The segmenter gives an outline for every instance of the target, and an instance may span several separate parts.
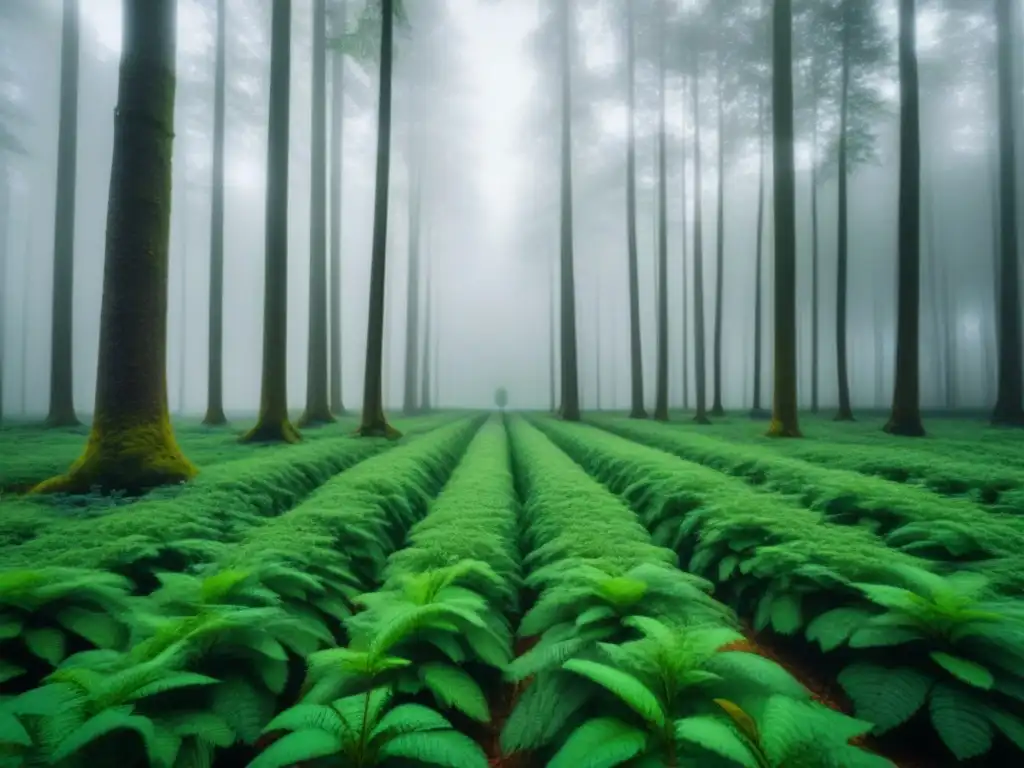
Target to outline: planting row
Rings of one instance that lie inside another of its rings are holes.
[[[184,485],[160,489],[136,500],[112,499],[98,505],[93,497],[32,497],[0,502],[0,568],[24,568],[39,564],[105,569],[129,576],[138,562],[144,568],[155,558],[191,560],[190,548],[198,548],[197,556],[207,556],[207,541],[231,541],[234,532],[288,509],[329,478],[355,464],[392,446],[388,441],[337,437],[276,449],[265,449],[205,469],[196,479]],[[452,419],[426,416],[405,424],[409,438],[429,431]],[[165,551],[166,545],[179,545],[173,554]]]
[[[517,418],[509,426],[519,490],[524,503],[524,564],[529,570],[525,585],[539,594],[519,626],[519,635],[537,638],[536,645],[509,665],[507,676],[514,681],[530,681],[502,733],[505,752],[534,751],[537,763],[559,768],[588,764],[649,766],[689,764],[757,766],[807,765],[884,766],[889,762],[848,744],[849,740],[872,727],[811,702],[808,691],[773,661],[733,646],[742,638],[733,612],[709,596],[710,582],[678,570],[673,552],[656,545],[630,509],[596,482],[534,427]]]
[[[0,679],[14,696],[0,702],[0,754],[18,766],[42,760],[69,766],[146,763],[152,766],[208,765],[214,751],[254,743],[281,703],[298,694],[304,658],[345,638],[341,622],[351,614],[350,598],[376,584],[389,554],[400,544],[408,528],[425,514],[429,499],[441,489],[481,422],[475,418],[459,420],[359,463],[325,483],[290,511],[245,530],[237,543],[209,559],[209,565],[193,575],[152,568],[160,587],[145,597],[126,597],[131,585],[123,577],[84,569],[47,569],[0,572]]]
[[[992,595],[985,575],[964,571],[945,578],[929,571],[930,563],[888,548],[876,535],[862,528],[830,524],[819,512],[794,504],[786,497],[753,489],[741,480],[595,428],[540,419],[537,425],[594,477],[629,503],[654,534],[655,540],[673,547],[693,572],[707,575],[726,599],[759,630],[769,628],[780,635],[807,638],[800,651],[805,659],[817,658],[838,671],[838,680],[854,703],[857,716],[874,723],[880,733],[897,728],[924,713],[947,748],[961,760],[999,749],[1024,749],[1024,603]]]
[[[732,445],[702,434],[665,425],[617,418],[598,418],[593,423],[615,434],[744,479],[758,487],[799,497],[804,504],[820,510],[832,522],[867,526],[882,535],[890,546],[936,560],[967,562],[1003,557],[1016,558],[1024,547],[1024,518],[1001,514],[963,499],[937,497],[922,488],[894,483],[848,471],[828,469],[805,462],[776,455],[770,449]]]

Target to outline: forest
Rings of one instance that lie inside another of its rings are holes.
[[[1024,0],[0,0],[0,768],[419,768],[926,768],[1018,765],[1024,755],[1024,378],[1020,261],[1024,251]]]

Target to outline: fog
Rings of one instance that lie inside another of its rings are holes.
[[[507,387],[512,408],[550,408],[552,281],[559,252],[558,71],[547,44],[551,0],[405,0],[408,18],[397,35],[385,329],[385,407],[401,406],[405,347],[410,131],[424,142],[421,275],[430,272],[436,407],[491,407],[497,386]],[[918,0],[922,159],[921,406],[988,409],[996,396],[996,187],[994,3]],[[3,409],[7,415],[44,416],[48,408],[62,4],[59,0],[2,0],[36,10],[0,13],[0,129],[16,135],[16,143],[0,141],[0,170],[8,214],[0,245],[7,255],[2,287]],[[626,89],[621,1],[579,0],[575,7],[573,138],[575,270],[581,404],[586,408],[627,408],[630,388],[626,192]],[[228,0],[224,396],[228,412],[255,412],[260,400],[264,263],[264,198],[270,58],[270,0]],[[178,0],[178,74],[169,286],[167,381],[171,411],[201,415],[206,406],[215,0]],[[893,391],[899,162],[895,0],[878,1],[889,59],[872,71],[871,158],[850,170],[849,359],[853,407],[888,407]],[[79,413],[91,413],[94,398],[107,207],[120,46],[121,0],[82,0],[74,250],[74,400]],[[360,406],[365,359],[376,145],[377,64],[347,57],[343,156],[341,208],[342,290],[343,398],[349,408]],[[722,396],[726,409],[749,409],[752,394],[758,153],[756,112],[727,86]],[[288,265],[288,399],[301,409],[306,389],[309,279],[312,0],[293,0]],[[675,406],[683,402],[683,338],[683,217],[691,269],[693,228],[693,126],[689,87],[670,65],[667,81],[670,397]],[[646,399],[653,402],[656,364],[657,84],[650,36],[639,35],[637,54],[637,133],[639,277]],[[835,312],[837,189],[835,169],[819,159],[819,382],[822,408],[836,403]],[[701,70],[702,199],[709,382],[715,298],[718,133],[714,57]],[[810,403],[812,298],[811,142],[798,114],[797,182],[800,402]],[[766,214],[763,399],[771,398],[771,199]],[[1024,55],[1017,58],[1017,132],[1024,140]],[[826,105],[818,123],[823,148],[836,128],[834,110]],[[797,72],[798,111],[808,84]],[[760,0],[735,0],[736,6],[760,7]],[[349,0],[352,24],[362,1]]]

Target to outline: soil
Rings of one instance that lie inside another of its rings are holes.
[[[521,696],[533,680],[529,678],[516,684],[502,686],[491,699],[491,720],[477,740],[483,748],[488,759],[488,765],[492,768],[539,768],[531,754],[525,753],[503,754],[500,743],[501,732]],[[531,649],[539,642],[540,637],[518,638],[514,648],[514,656],[519,657]]]

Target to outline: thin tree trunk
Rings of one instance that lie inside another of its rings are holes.
[[[22,417],[27,416],[27,399],[29,370],[27,356],[31,325],[30,317],[32,278],[32,269],[35,253],[33,227],[29,226],[26,230],[26,235],[23,265],[21,301],[19,368],[21,372],[19,412]]]
[[[840,118],[837,179],[838,187],[838,210],[836,326],[838,408],[835,421],[854,421],[851,405],[848,369],[847,332],[848,266],[848,133],[848,103],[850,72],[850,31],[848,22],[843,24],[842,39],[842,60]],[[849,0],[843,0],[844,21],[848,20]]]
[[[1011,0],[996,0],[996,14],[999,104],[1000,233],[998,372],[998,390],[991,423],[1001,425],[1024,426],[1024,367],[1021,348],[1022,343],[1016,189],[1017,166],[1014,128],[1014,67],[1013,52],[1015,19],[1011,9]]]
[[[819,267],[820,260],[818,200],[818,173],[819,151],[818,129],[819,89],[819,66],[816,56],[812,66],[813,93],[812,98],[812,154],[810,174],[811,178],[810,185],[812,242],[811,253],[812,259],[811,270],[811,413],[817,413],[819,409]]]
[[[800,437],[797,390],[796,297],[795,177],[792,63],[792,15],[791,0],[775,0],[773,15],[773,126],[775,253],[774,307],[775,321],[773,411],[768,435],[774,437]]]
[[[693,86],[692,93],[695,137],[694,142],[694,193],[693,274],[695,378],[696,410],[694,421],[699,424],[710,424],[706,409],[706,363],[703,264],[701,146],[700,136],[699,83],[700,72],[698,48],[694,47],[692,54]]]
[[[49,409],[45,424],[50,427],[65,427],[79,424],[73,401],[73,313],[74,251],[77,162],[77,120],[78,108],[80,20],[78,0],[63,0],[61,57],[60,104],[53,262],[51,352]]]
[[[246,442],[296,442],[302,438],[289,420],[287,396],[287,350],[288,204],[289,103],[291,64],[291,0],[277,0],[273,3],[270,80],[270,102],[267,149],[267,171],[265,201],[265,267],[262,376],[260,413],[257,424],[241,439]]]
[[[224,425],[227,421],[223,406],[223,304],[224,282],[224,182],[226,55],[226,0],[217,0],[217,21],[214,99],[214,122],[211,200],[210,281],[209,305],[208,376],[207,409],[203,423],[209,426]]]
[[[184,481],[195,475],[197,469],[181,454],[169,419],[166,380],[167,281],[175,90],[176,8],[175,0],[151,0],[143,5],[125,0],[122,7],[124,26],[109,199],[95,407],[92,426],[85,451],[66,474],[41,483],[35,492],[86,492],[93,488],[130,491]]]
[[[299,423],[303,426],[330,423],[335,420],[330,407],[328,315],[329,311],[327,247],[327,150],[326,101],[328,97],[326,72],[327,14],[326,0],[312,0],[313,15],[311,136],[310,211],[310,261],[308,327],[306,406]]]
[[[754,341],[752,415],[758,415],[762,410],[762,348],[763,288],[762,284],[765,214],[765,130],[764,121],[765,101],[763,93],[759,93],[758,110],[759,159],[756,246],[755,265]]]
[[[344,92],[345,56],[344,51],[336,50],[331,56],[331,133],[329,153],[330,165],[330,285],[329,289],[330,313],[330,348],[329,395],[331,412],[336,415],[344,415],[342,375],[341,267],[342,196],[344,115]],[[336,0],[333,35],[335,39],[345,32],[347,18],[347,0]]]
[[[689,407],[689,311],[688,290],[689,286],[688,275],[688,259],[687,204],[687,143],[684,135],[681,148],[681,219],[682,241],[682,260],[680,294],[680,300],[682,319],[681,325],[682,385],[682,408],[687,411]],[[684,83],[681,96],[682,120],[684,126],[686,121],[686,96]]]
[[[635,24],[633,3],[628,3],[627,8],[627,122],[627,177],[626,181],[627,211],[627,240],[629,284],[631,402],[630,417],[640,419],[648,417],[644,405],[644,394],[642,340],[640,318],[638,263],[636,183],[635,78],[636,57],[635,46]]]
[[[551,277],[549,283],[550,287],[549,292],[549,362],[550,384],[550,408],[553,413],[558,411],[558,404],[556,392],[556,381],[557,375],[556,354],[557,340],[556,336],[557,314],[556,305],[557,277],[558,263],[553,261]]]
[[[667,11],[665,0],[661,0],[661,22],[659,26],[659,80],[660,97],[658,141],[658,161],[657,248],[658,264],[656,274],[658,279],[657,296],[657,361],[655,406],[653,418],[659,421],[667,421],[669,417],[668,401],[669,397],[668,314],[668,286],[667,205],[667,144],[666,111],[667,104],[664,25],[667,21]]]
[[[713,361],[713,400],[711,416],[725,416],[722,400],[722,349],[724,282],[724,107],[723,56],[721,40],[716,46],[717,66],[716,80],[717,92],[717,122],[718,126],[717,169],[716,253],[715,313]],[[717,4],[719,28],[722,24],[721,3]]]
[[[388,424],[384,414],[383,401],[383,355],[388,219],[388,201],[391,148],[393,45],[394,0],[381,0],[382,23],[381,28],[380,66],[373,238],[370,283],[369,311],[364,382],[364,397],[360,433],[364,436],[377,436],[397,437],[401,434]]]
[[[916,57],[915,0],[899,0],[899,67],[901,112],[900,121],[899,249],[898,262],[898,289],[896,371],[891,417],[883,429],[890,434],[922,437],[925,433],[920,417],[919,348],[920,300],[920,144],[918,70]]]
[[[5,413],[4,406],[6,359],[6,343],[7,311],[9,306],[7,284],[7,272],[9,245],[10,191],[8,169],[2,158],[0,158],[0,424],[3,423]]]
[[[183,135],[179,146],[183,160],[180,206],[180,233],[181,237],[180,256],[181,261],[179,301],[179,345],[177,414],[184,415],[186,398],[187,372],[188,316],[187,306],[188,292],[189,222],[189,206],[187,172],[187,163],[183,161],[187,157],[186,144]]]
[[[424,295],[424,335],[422,349],[422,371],[420,383],[420,410],[427,413],[432,409],[431,386],[431,337],[433,304],[432,261],[434,256],[432,248],[432,230],[428,223],[427,246],[425,256],[425,271],[423,291]]]
[[[573,228],[572,167],[571,159],[572,143],[572,123],[571,119],[572,103],[570,42],[571,38],[571,0],[561,0],[561,99],[562,105],[561,128],[561,232],[561,354],[562,376],[561,381],[562,395],[560,413],[562,420],[577,422],[580,418],[575,298]]]
[[[419,279],[421,190],[422,186],[421,171],[419,167],[420,157],[414,147],[411,153],[408,237],[408,271],[407,275],[405,361],[403,403],[403,412],[407,415],[412,415],[418,410],[416,373],[418,366],[417,357],[419,318]]]
[[[599,412],[602,408],[602,370],[601,347],[602,336],[601,307],[601,279],[600,272],[598,272],[596,284],[595,307],[595,373],[596,395],[596,406]]]

